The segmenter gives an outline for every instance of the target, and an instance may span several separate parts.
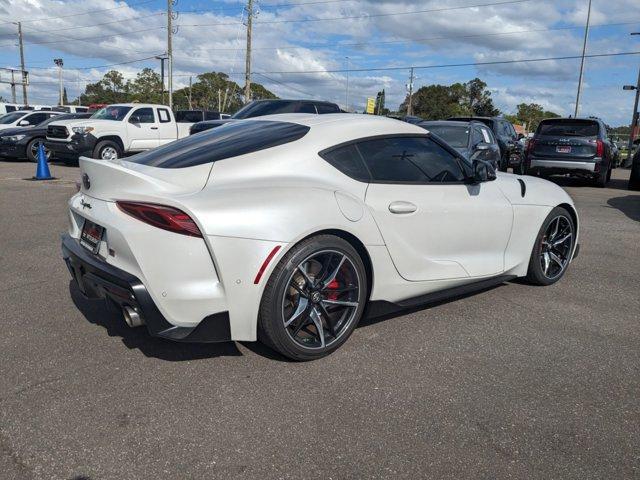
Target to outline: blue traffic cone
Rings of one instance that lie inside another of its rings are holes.
[[[32,178],[35,180],[50,180],[54,178],[51,174],[49,168],[43,144],[41,142],[38,148],[38,159],[37,164],[36,175]]]

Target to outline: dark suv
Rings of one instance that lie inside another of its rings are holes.
[[[613,165],[613,151],[611,147],[611,142],[607,136],[605,124],[597,118],[555,118],[543,120],[539,125],[534,136],[530,141],[527,147],[525,162],[525,168],[528,174],[544,176],[553,175],[569,175],[592,179],[596,186],[604,187],[610,178]]]
[[[319,114],[340,113],[340,108],[336,104],[322,101],[304,100],[295,100],[269,99],[267,100],[256,100],[244,106],[228,119],[204,121],[194,124],[190,130],[190,134],[194,134],[206,130],[217,127],[229,122],[245,119],[274,114],[291,113],[302,113]]]
[[[506,171],[509,167],[513,168],[514,173],[524,174],[524,170],[522,161],[523,157],[523,151],[522,147],[518,141],[518,136],[512,124],[507,120],[501,117],[453,117],[448,120],[467,121],[476,121],[481,122],[488,126],[492,131],[499,145],[501,154],[500,171]]]

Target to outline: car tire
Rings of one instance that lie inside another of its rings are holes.
[[[93,158],[105,160],[113,160],[117,159],[122,158],[122,150],[120,146],[115,142],[109,140],[105,140],[98,143],[94,149],[93,154]]]
[[[610,167],[607,172],[606,180],[608,183],[611,179],[612,171],[613,167]]]
[[[503,172],[507,172],[508,170],[508,158],[507,158],[504,156],[502,156],[500,162],[499,171]]]
[[[608,170],[607,171],[603,171],[599,173],[597,177],[594,180],[594,186],[598,187],[599,188],[605,188],[609,177]]]
[[[258,325],[258,337],[261,342],[290,359],[297,361],[306,361],[321,358],[333,352],[345,342],[354,330],[363,314],[368,296],[368,282],[366,270],[362,259],[354,247],[344,239],[331,235],[318,235],[295,245],[278,263],[267,282],[264,290],[260,307]]]
[[[28,143],[26,147],[26,156],[28,160],[36,164],[38,160],[37,153],[38,145],[43,142],[44,138],[35,138]],[[50,157],[50,153],[45,149],[45,155],[48,161]]]
[[[531,284],[544,286],[553,284],[562,278],[571,260],[574,251],[576,235],[575,223],[570,213],[564,207],[556,207],[548,215],[542,225],[536,237],[530,258],[526,279]],[[564,239],[569,233],[569,237]]]

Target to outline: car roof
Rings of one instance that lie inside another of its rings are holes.
[[[275,103],[287,103],[296,102],[316,104],[321,104],[338,105],[332,102],[322,100],[304,99],[260,99],[252,101],[258,103],[268,102]]]
[[[419,123],[419,125],[434,126],[451,126],[449,125],[458,126],[470,126],[474,124],[474,123],[479,124],[480,122],[469,121],[451,120],[434,120],[432,121],[424,121]]]

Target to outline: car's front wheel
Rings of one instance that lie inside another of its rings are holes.
[[[295,246],[281,259],[267,282],[260,307],[259,322],[259,340],[290,359],[301,361],[317,359],[327,355],[341,346],[353,332],[363,313],[368,295],[367,273],[360,255],[351,244],[342,238],[331,235],[321,235],[307,239]]]
[[[535,240],[529,263],[527,278],[529,282],[538,285],[550,285],[558,281],[564,274],[570,262],[574,249],[576,237],[575,224],[569,212],[564,207],[556,207],[549,214],[543,223]]]
[[[43,138],[37,138],[32,140],[27,144],[26,149],[26,155],[28,160],[35,163],[38,161],[38,153],[40,145],[43,145],[44,150],[46,159],[49,160],[50,158],[50,152],[43,144]]]
[[[115,160],[122,157],[122,150],[118,144],[114,142],[109,140],[105,140],[98,143],[94,150],[93,157],[97,159],[106,160]]]

